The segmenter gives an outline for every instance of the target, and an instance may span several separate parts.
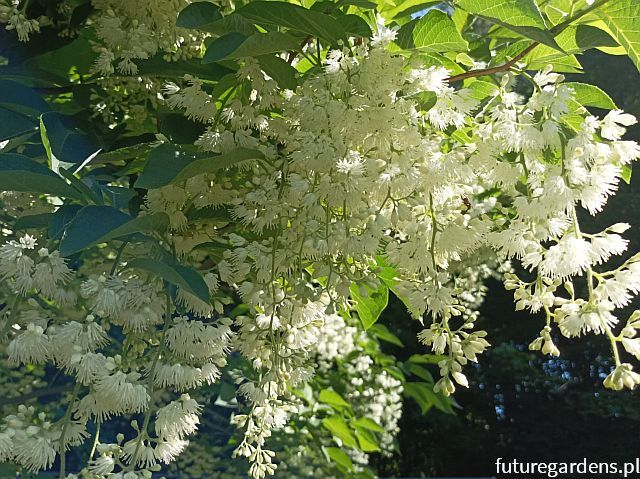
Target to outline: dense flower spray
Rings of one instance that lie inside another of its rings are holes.
[[[501,83],[452,88],[445,66],[427,66],[390,48],[397,33],[381,24],[371,41],[351,41],[326,54],[295,91],[283,89],[255,58],[243,58],[227,89],[212,96],[211,86],[193,74],[166,84],[161,95],[157,82],[103,79],[116,91],[134,84],[205,127],[196,151],[244,160],[147,191],[142,216],[166,215],[169,230],[156,241],[127,246],[75,266],[35,235],[14,235],[0,247],[1,312],[0,323],[4,360],[15,367],[52,365],[76,379],[61,419],[23,404],[0,424],[0,460],[11,460],[34,472],[51,467],[57,456],[65,473],[65,451],[89,438],[89,423],[95,424],[94,440],[83,478],[144,478],[177,458],[199,426],[203,409],[197,392],[219,380],[224,372],[233,376],[242,404],[230,420],[242,433],[232,453],[249,461],[249,476],[260,479],[277,472],[278,461],[268,441],[307,407],[296,394],[319,371],[341,368],[350,379],[345,395],[355,410],[383,428],[381,452],[390,452],[401,411],[402,382],[375,364],[350,318],[357,296],[366,297],[383,286],[392,290],[424,326],[418,338],[437,358],[441,375],[433,390],[447,396],[469,384],[463,368],[489,347],[488,333],[476,329],[477,307],[485,295],[484,279],[499,276],[515,296],[516,308],[545,313],[547,323],[529,348],[554,356],[560,355],[552,335],[604,334],[611,343],[615,367],[603,384],[615,390],[638,385],[640,376],[621,356],[622,350],[640,359],[639,314],[631,314],[618,334],[616,310],[627,305],[640,290],[640,256],[634,256],[615,269],[607,270],[606,261],[626,251],[625,223],[588,234],[579,227],[577,207],[596,215],[616,189],[624,168],[640,157],[640,146],[621,137],[636,119],[616,109],[599,119],[576,107],[575,91],[549,68],[527,77],[534,92],[527,98],[515,93],[512,73],[503,74]],[[96,20],[97,74],[137,74],[137,61],[162,53],[188,56],[202,46],[202,37],[185,35],[170,22],[188,2],[92,0],[102,14]],[[188,281],[165,281],[134,265],[140,253],[178,265],[194,266],[203,277],[205,292],[193,290]],[[102,440],[99,435],[101,423],[132,416],[131,434]],[[24,40],[36,27],[21,17],[14,2],[1,12]],[[230,353],[242,355],[251,367],[227,372]],[[510,265],[517,260],[531,274],[521,278]],[[209,212],[196,225],[189,223],[195,209]],[[574,282],[586,281],[586,297],[578,297]],[[353,452],[348,460],[363,466],[368,458]],[[232,314],[229,306],[239,298],[245,308]],[[41,207],[53,211],[58,203],[51,201]],[[283,469],[296,467],[294,458]]]

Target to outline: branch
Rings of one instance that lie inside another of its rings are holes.
[[[472,70],[449,78],[447,82],[452,83],[470,78],[498,73],[507,71],[539,45],[539,42],[534,42],[524,50],[518,54],[512,59],[504,64],[494,67],[484,69]],[[578,12],[573,16],[567,19],[553,27],[549,31],[554,37],[563,31],[575,21],[607,3],[610,0],[598,0],[587,8]]]
[[[512,67],[520,60],[538,46],[539,42],[534,42],[512,59],[504,64],[494,67],[483,69],[468,71],[464,73],[450,77],[448,80],[449,83],[460,81],[469,78],[493,74],[507,71]]]
[[[8,398],[4,398],[0,399],[0,406],[3,406],[11,404],[21,404],[27,401],[38,397],[61,394],[62,393],[73,390],[74,386],[73,384],[69,384],[71,385],[66,385],[49,388],[38,389],[33,391],[29,393],[18,396]]]

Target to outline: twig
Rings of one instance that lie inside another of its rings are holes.
[[[539,42],[534,42],[528,47],[509,61],[504,64],[494,67],[484,69],[474,70],[450,77],[448,80],[449,83],[460,81],[469,78],[493,74],[507,71],[515,65],[520,60],[538,46]]]
[[[539,42],[533,42],[531,45],[504,64],[490,68],[473,70],[457,75],[452,76],[448,80],[449,84],[459,81],[469,78],[493,74],[507,71],[539,45]],[[574,15],[553,27],[549,31],[554,37],[563,31],[575,21],[602,6],[610,0],[600,0],[595,2],[587,8],[580,11]]]
[[[23,395],[0,399],[0,406],[3,406],[11,404],[21,404],[29,400],[44,396],[54,395],[70,391],[75,387],[72,385],[65,385],[56,387],[39,389]]]

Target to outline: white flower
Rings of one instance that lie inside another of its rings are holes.
[[[337,171],[344,174],[348,174],[354,177],[358,177],[363,175],[364,171],[364,163],[362,158],[358,152],[354,151],[350,151],[346,157],[341,159],[337,161],[336,166]]]
[[[378,14],[376,17],[376,32],[373,36],[371,40],[371,44],[376,47],[384,47],[396,39],[397,33],[396,29],[385,27],[384,22],[384,18]]]
[[[545,70],[536,73],[534,77],[534,81],[538,86],[543,87],[547,85],[560,82],[564,80],[564,76],[560,74],[553,72],[553,65],[549,65],[543,69]]]
[[[9,460],[12,456],[13,442],[12,438],[14,434],[13,431],[8,431],[0,432],[0,461],[5,462]]]
[[[10,362],[18,364],[25,364],[32,363],[36,364],[44,362],[48,357],[50,353],[50,344],[49,337],[44,332],[43,328],[33,323],[29,323],[26,330],[17,334],[17,336],[11,341],[7,347],[7,351]]]
[[[101,376],[97,379],[94,387],[98,404],[102,405],[105,409],[119,414],[125,412],[141,412],[146,408],[150,398],[145,386],[131,382],[127,374],[121,371],[115,371],[114,373]],[[131,378],[135,381],[135,375]]]
[[[446,81],[450,76],[450,72],[445,67],[437,66],[433,66],[426,69],[413,69],[411,70],[409,79],[416,89],[418,91],[429,90],[427,91],[439,92],[449,87]]]
[[[215,364],[207,363],[200,368],[187,365],[183,365],[178,363],[170,365],[171,364],[158,363],[154,371],[154,383],[160,387],[172,387],[177,391],[183,391],[195,388],[205,383],[210,384],[214,383],[220,376],[220,370]]]
[[[591,247],[593,259],[596,265],[597,264],[608,261],[611,255],[621,255],[627,248],[628,240],[623,239],[620,235],[613,233],[604,233],[595,237],[591,241]]]
[[[640,338],[631,338],[623,337],[621,341],[625,350],[630,354],[636,357],[636,359],[640,360]]]
[[[202,409],[202,406],[185,394],[177,401],[173,401],[167,405],[159,409],[156,414],[156,421],[155,425],[156,433],[160,438],[167,439],[181,438],[196,431],[199,423],[199,415]]]
[[[218,326],[211,326],[200,321],[190,320],[186,317],[174,318],[174,325],[167,330],[165,337],[165,341],[173,353],[178,356],[185,358],[192,358],[202,360],[209,358],[225,357],[231,335],[231,331],[227,322],[223,320],[219,321]]]
[[[36,426],[32,426],[31,428],[27,428],[25,432],[20,431],[14,438],[14,454],[16,462],[21,463],[29,472],[36,473],[42,469],[47,469],[51,467],[56,456],[56,452],[50,439],[41,434],[42,430]]]
[[[556,244],[550,247],[544,255],[544,259],[540,262],[539,267],[542,274],[549,277],[561,279],[580,274],[593,264],[593,255],[590,242],[575,236],[570,232]]]
[[[88,468],[92,473],[99,476],[102,475],[106,475],[111,473],[115,467],[116,463],[114,457],[104,454],[94,460],[90,461]]]
[[[607,328],[611,328],[617,324],[618,319],[610,313],[616,308],[611,302],[603,300],[594,305],[589,303],[585,304],[581,299],[576,301],[564,304],[556,313],[556,319],[559,323],[562,334],[568,337],[580,336],[582,334],[593,331],[596,334],[603,334]]]
[[[624,127],[633,125],[638,122],[632,114],[625,113],[621,110],[612,110],[606,115],[602,121],[601,136],[606,139],[613,140],[619,140],[626,131]]]
[[[175,437],[171,437],[173,438],[161,440],[158,442],[154,451],[155,460],[168,464],[176,459],[178,455],[182,453],[189,443],[188,441],[182,440]]]
[[[134,461],[134,455],[137,453],[135,460],[136,466],[141,466],[145,468],[149,468],[153,466],[158,462],[155,454],[155,450],[148,440],[140,440],[137,437],[125,443],[122,449],[123,451],[123,458],[128,462]]]
[[[618,391],[624,389],[625,387],[629,389],[634,389],[636,385],[640,384],[640,374],[634,372],[632,364],[624,363],[616,367],[607,377],[603,383],[605,387]]]

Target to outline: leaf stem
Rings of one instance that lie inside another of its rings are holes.
[[[73,390],[71,396],[67,409],[63,418],[63,424],[59,440],[60,454],[60,468],[59,479],[65,479],[66,475],[66,453],[65,440],[73,409],[74,404],[81,387],[81,382],[76,382]]]
[[[91,450],[89,455],[88,462],[92,460],[98,444],[99,442],[100,431],[101,425],[101,421],[98,419],[96,422],[96,429],[92,446]]]
[[[147,430],[150,420],[152,403],[155,390],[154,379],[154,373],[163,349],[164,339],[165,334],[171,322],[172,312],[171,298],[167,293],[166,305],[165,320],[159,341],[159,344],[149,372],[147,388],[149,392],[149,404],[145,413],[142,426],[137,437],[136,446],[128,467],[127,466],[127,471],[133,471],[136,466],[137,459],[143,440],[148,437]]]

